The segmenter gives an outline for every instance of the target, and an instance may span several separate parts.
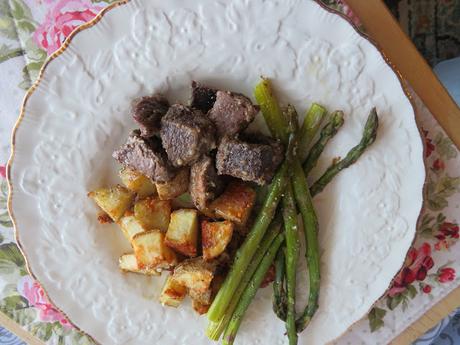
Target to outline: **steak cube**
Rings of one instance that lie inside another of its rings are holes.
[[[218,174],[223,175],[229,175],[247,181],[251,181],[261,185],[269,183],[272,179],[278,166],[283,160],[283,145],[277,141],[268,138],[264,138],[262,143],[253,143],[226,136],[219,145],[216,158]]]
[[[208,156],[204,156],[191,167],[191,172],[189,189],[194,205],[200,210],[205,210],[209,202],[214,200],[223,190],[223,182],[221,177],[217,175],[215,168],[213,159]]]
[[[230,136],[234,135],[245,129],[254,119],[260,109],[258,106],[252,104],[251,100],[244,95],[227,91],[217,91],[216,100],[212,108],[208,113],[208,116],[215,125],[219,136],[229,135]]]
[[[165,182],[171,180],[175,175],[175,171],[168,161],[159,139],[155,137],[151,138],[142,138],[139,130],[134,130],[128,138],[127,142],[118,150],[113,153],[113,157],[124,166],[137,171],[157,182]]]
[[[207,87],[196,82],[192,80],[192,88],[191,107],[201,110],[205,114],[212,108],[216,100],[216,96],[217,90]]]
[[[175,104],[170,107],[167,113],[162,119],[162,127],[160,133],[164,149],[166,150],[169,159],[175,167],[179,167],[194,164],[200,157],[216,147],[215,139],[214,135],[215,131],[213,124],[200,110],[195,109],[179,104]]]
[[[133,104],[132,115],[134,119],[138,124],[140,128],[142,136],[147,137],[151,137],[160,130],[161,122],[161,118],[167,113],[169,106],[169,102],[163,95],[157,94],[156,95],[143,97],[139,99]]]

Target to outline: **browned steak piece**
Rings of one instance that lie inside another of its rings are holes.
[[[217,153],[216,162],[218,174],[223,175],[229,175],[247,181],[251,181],[263,185],[270,182],[273,177],[278,166],[283,160],[283,145],[277,141],[267,138],[263,138],[261,143],[256,143],[244,141],[226,136],[219,145]]]
[[[200,211],[206,208],[209,202],[213,200],[223,192],[223,185],[222,178],[218,176],[215,168],[213,159],[208,156],[203,156],[199,161],[192,165],[191,172],[189,190],[194,204]]]
[[[215,129],[211,121],[199,110],[195,109],[179,104],[174,104],[169,109],[167,113],[162,119],[161,123],[162,125],[160,133],[163,145],[167,153],[169,159],[175,167],[179,167],[194,164],[203,155],[216,147],[215,138]]]
[[[212,108],[208,113],[208,117],[212,120],[216,127],[219,136],[227,135],[231,136],[236,134],[243,130],[252,122],[259,111],[259,107],[252,104],[251,100],[244,95],[227,91],[217,91],[216,100]]]
[[[216,96],[217,90],[205,86],[193,80],[191,85],[192,89],[192,94],[190,103],[192,107],[200,110],[206,114],[213,106],[216,100]]]
[[[132,115],[134,119],[138,124],[140,128],[142,136],[147,137],[151,137],[160,130],[161,122],[161,118],[165,115],[168,110],[169,106],[169,102],[164,96],[159,94],[154,94],[156,95],[143,97],[139,99],[134,102],[132,111]]]
[[[171,180],[175,175],[175,171],[168,161],[166,154],[163,149],[160,141],[158,137],[146,138],[141,137],[140,130],[134,130],[128,138],[127,142],[118,150],[113,153],[113,157],[117,160],[124,166],[138,171],[157,182],[165,182]]]

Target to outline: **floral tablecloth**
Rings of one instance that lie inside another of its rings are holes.
[[[10,135],[25,91],[36,77],[41,66],[47,57],[58,48],[75,27],[91,19],[112,1],[91,0],[0,0],[0,185],[0,311],[15,321],[22,327],[49,344],[91,344],[92,340],[75,329],[72,325],[47,299],[41,287],[27,272],[24,259],[15,243],[12,225],[6,209],[8,188],[5,178],[5,167],[9,154]],[[459,233],[458,218],[460,203],[460,157],[458,151],[415,94],[417,118],[422,127],[426,147],[427,185],[427,200],[418,230],[418,238],[408,254],[404,268],[398,275],[389,291],[370,312],[367,318],[356,324],[340,342],[344,344],[383,344],[388,342],[415,320],[427,309],[460,284],[456,273],[460,268]],[[358,22],[346,6],[339,2],[331,5],[344,12]],[[15,344],[15,339],[1,338],[5,331],[0,328],[0,338]],[[432,339],[426,340],[421,339],[420,344],[430,344]]]

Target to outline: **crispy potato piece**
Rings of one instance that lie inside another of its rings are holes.
[[[216,265],[212,263],[206,262],[200,257],[191,259],[187,259],[175,267],[174,271],[173,276],[179,283],[185,285],[189,290],[193,290],[197,293],[205,293],[209,288],[214,275],[215,267]]]
[[[123,254],[119,259],[119,265],[120,269],[124,272],[129,272],[138,273],[146,275],[153,275],[158,276],[162,274],[158,271],[153,269],[139,269],[135,255],[133,253],[129,253],[127,254]]]
[[[189,168],[183,168],[178,171],[176,176],[171,180],[167,182],[161,183],[155,183],[158,194],[159,200],[168,200],[173,199],[183,194],[188,191],[189,183],[189,178],[190,172]]]
[[[216,222],[212,222],[205,220],[201,224],[202,239],[203,257],[204,260],[210,260],[218,256],[223,253],[231,239],[233,234],[234,226],[232,222],[227,220],[223,221]]]
[[[179,284],[172,276],[168,276],[168,277],[163,288],[159,299],[161,304],[173,307],[178,307],[182,301],[186,296],[187,292],[187,288],[183,285]]]
[[[95,190],[88,193],[88,196],[94,200],[99,207],[111,217],[113,221],[118,221],[119,219],[131,205],[135,197],[135,193],[122,186],[118,185],[110,188],[100,188]]]
[[[192,300],[198,302],[202,304],[207,305],[211,304],[212,300],[212,291],[210,287],[208,289],[203,292],[199,291],[195,289],[191,289],[189,290],[189,294]]]
[[[120,227],[122,231],[126,238],[130,241],[132,241],[132,239],[136,234],[148,231],[149,229],[144,226],[141,222],[135,218],[132,211],[127,211],[124,216],[120,218],[120,219],[117,223]]]
[[[214,298],[218,292],[224,281],[225,277],[221,275],[216,274],[213,279],[211,283],[211,287],[203,293],[198,292],[193,289],[189,290],[189,294],[192,300],[192,306],[195,311],[200,315],[207,313],[208,310]]]
[[[148,197],[135,203],[134,208],[134,215],[139,222],[146,228],[150,230],[153,229],[157,229],[166,232],[170,221],[171,209],[171,205],[170,201],[164,200],[160,200],[154,197]]]
[[[165,242],[168,246],[181,253],[187,256],[193,257],[197,255],[198,227],[198,211],[193,209],[181,209],[175,211],[171,214],[171,218],[165,240]]]
[[[208,311],[210,307],[210,304],[203,304],[195,300],[192,300],[192,306],[195,311],[200,315],[206,314]]]
[[[244,226],[255,203],[256,195],[255,190],[245,183],[237,181],[234,181],[229,184],[223,194],[222,194],[215,200],[211,204],[209,208],[219,216],[227,220],[229,220],[235,223],[239,226]]]
[[[158,230],[150,230],[145,232],[139,233],[133,236],[131,244],[132,243],[139,269],[168,269],[175,266],[177,263],[177,258],[175,253],[170,248],[165,245],[164,240],[165,234]]]
[[[98,214],[97,220],[98,219],[99,224],[108,224],[113,223],[113,219],[106,213],[102,211]]]
[[[149,178],[137,171],[129,168],[125,168],[119,171],[119,176],[123,184],[130,190],[136,193],[140,198],[144,198],[151,195],[155,194],[156,190],[155,185]]]

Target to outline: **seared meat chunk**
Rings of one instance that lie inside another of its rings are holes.
[[[216,172],[213,159],[208,156],[204,156],[191,167],[191,173],[189,189],[194,205],[200,210],[204,210],[207,206],[209,202],[214,200],[223,190],[222,178]]]
[[[162,148],[160,140],[156,137],[148,138],[143,138],[139,130],[134,130],[128,138],[127,142],[118,150],[113,153],[113,157],[124,166],[137,171],[157,182],[165,182],[170,180],[175,176],[175,172],[173,168],[167,160],[166,154]]]
[[[162,127],[160,133],[163,145],[172,164],[177,167],[190,165],[198,161],[200,157],[216,147],[215,138],[215,128],[209,119],[199,110],[195,109],[179,104],[175,104],[170,107],[166,115],[161,120]]]
[[[263,138],[261,143],[256,143],[244,141],[226,136],[219,145],[217,153],[217,166],[218,174],[223,175],[229,175],[247,181],[251,181],[263,185],[270,182],[274,175],[277,168],[283,159],[283,145],[277,141],[267,138]]]
[[[133,104],[132,115],[134,119],[138,124],[140,128],[142,136],[146,137],[150,137],[159,132],[161,123],[161,118],[165,115],[168,110],[169,106],[169,102],[164,96],[159,94],[154,94],[156,95],[143,97],[139,99]]]
[[[227,135],[231,136],[236,134],[243,130],[252,122],[259,111],[259,107],[252,104],[251,100],[244,95],[227,91],[217,91],[216,100],[211,110],[208,112],[208,116],[215,125],[219,136]]]
[[[195,81],[192,81],[192,94],[190,103],[192,107],[200,110],[206,114],[213,106],[216,100],[216,96],[217,90],[205,86]]]

